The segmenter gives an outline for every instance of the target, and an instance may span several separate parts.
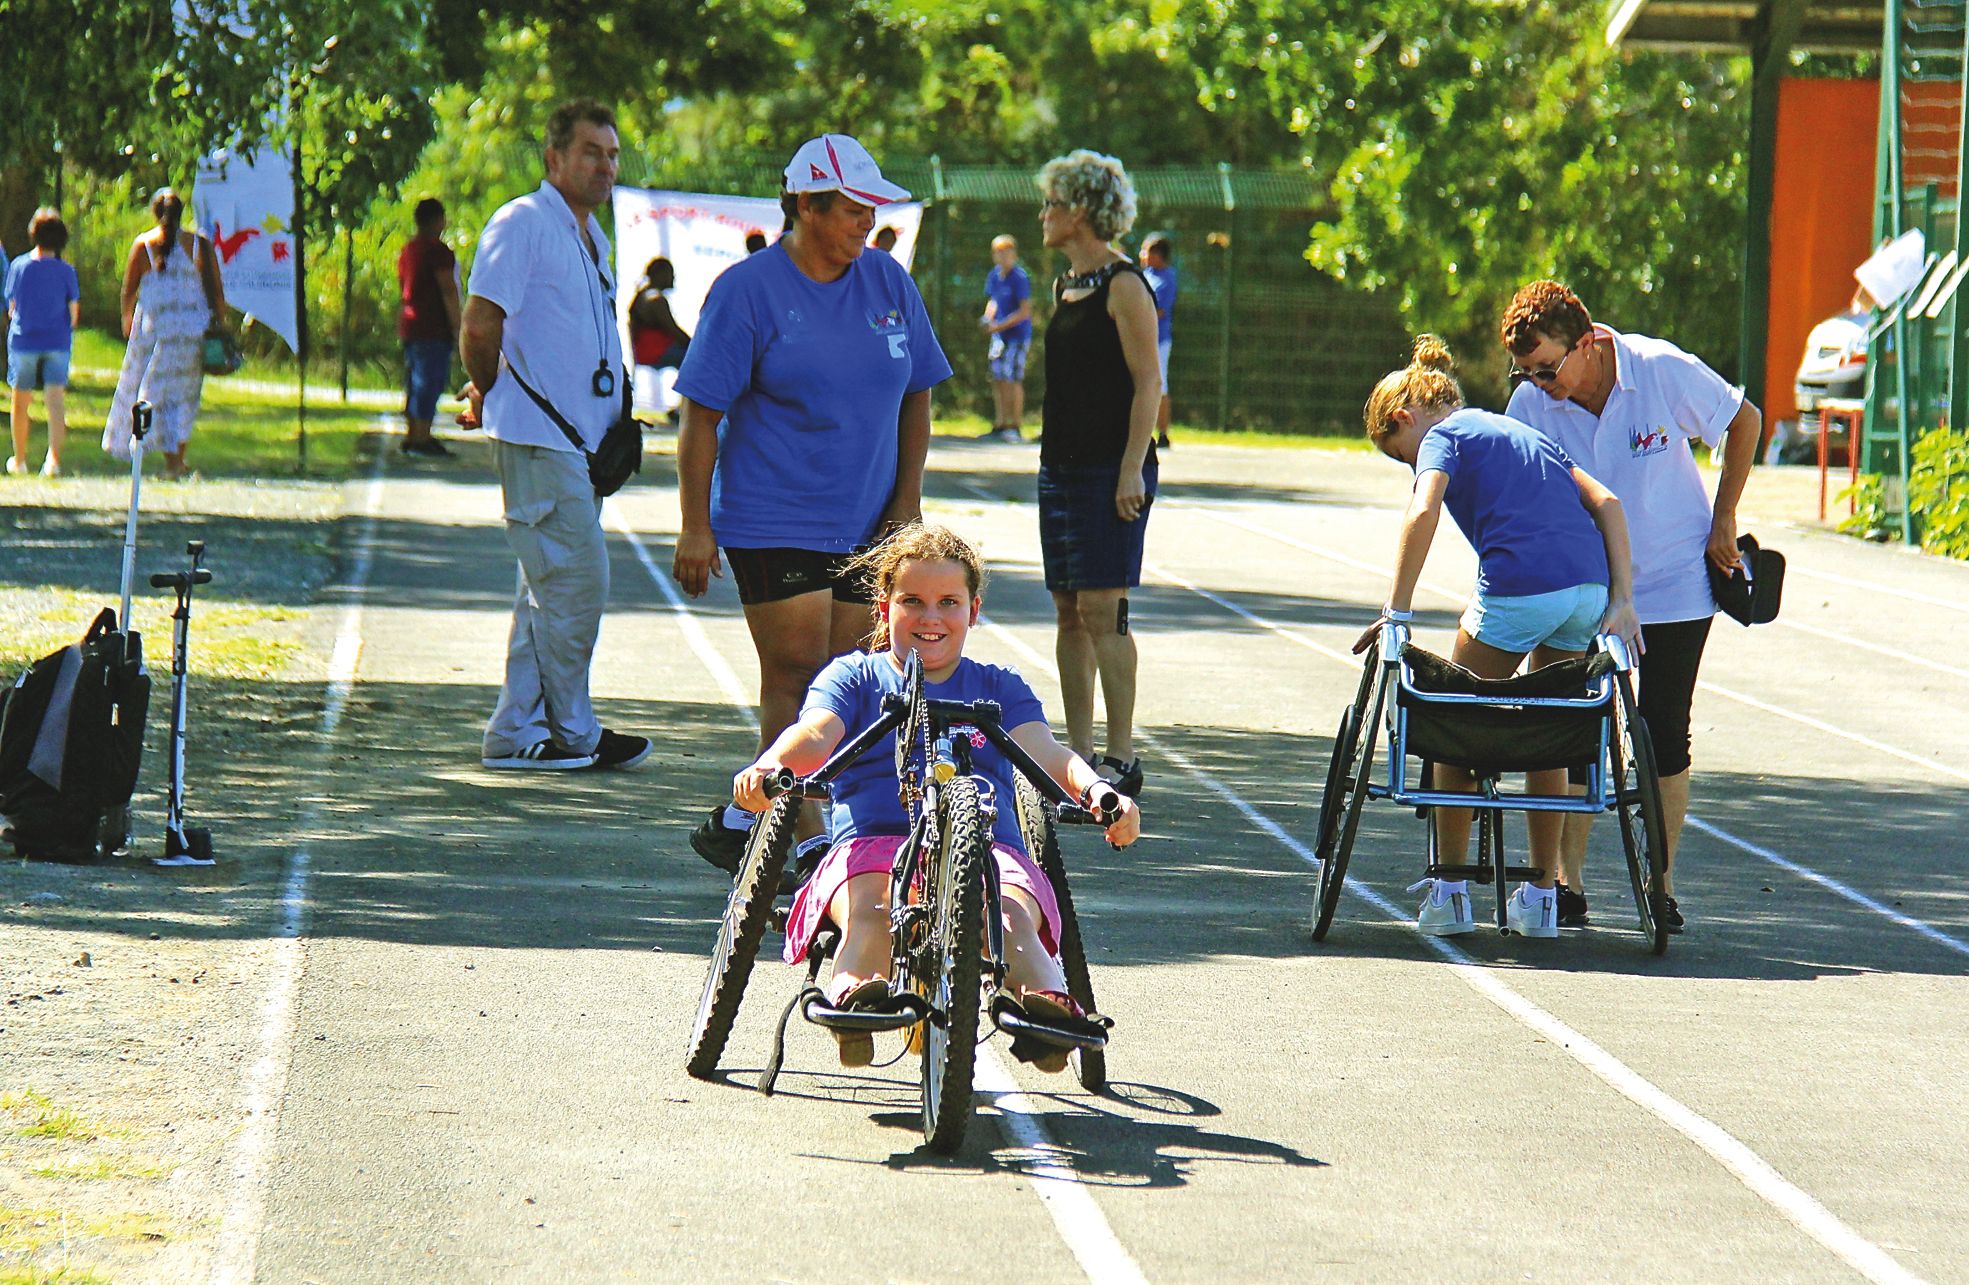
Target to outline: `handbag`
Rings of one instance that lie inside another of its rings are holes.
[[[622,381],[623,395],[620,413],[607,430],[595,451],[588,451],[577,431],[544,396],[531,387],[509,362],[505,367],[525,393],[535,402],[586,460],[590,480],[598,499],[612,495],[633,475],[640,472],[643,452],[641,424],[632,417],[629,381],[625,370]]]
[[[1746,534],[1737,541],[1742,562],[1727,572],[1719,570],[1714,563],[1706,562],[1714,598],[1723,612],[1747,627],[1774,621],[1779,613],[1786,561],[1781,553],[1760,547],[1753,536]]]
[[[202,339],[200,351],[202,369],[206,375],[221,376],[235,373],[243,363],[243,353],[237,341],[229,332],[222,329],[209,330]]]

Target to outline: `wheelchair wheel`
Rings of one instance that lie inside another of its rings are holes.
[[[1018,816],[1028,853],[1034,857],[1052,886],[1061,917],[1061,960],[1070,995],[1089,1013],[1097,1012],[1088,966],[1057,835],[1057,824],[1053,811],[1037,790],[1022,776],[1017,779]],[[1105,1049],[1080,1049],[1074,1052],[1078,1082],[1090,1092],[1101,1093],[1106,1087]]]
[[[960,1147],[972,1113],[972,1091],[981,1000],[981,953],[983,938],[984,862],[993,858],[974,779],[959,776],[943,786],[942,841],[931,876],[936,898],[930,943],[931,971],[928,978],[934,1015],[923,1024],[922,1115],[926,1143],[935,1153],[952,1154]]]
[[[1370,655],[1355,702],[1344,712],[1336,734],[1321,803],[1315,856],[1320,860],[1312,934],[1314,942],[1323,941],[1328,933],[1344,887],[1346,870],[1372,768],[1375,733],[1381,707],[1381,691],[1373,684],[1379,655]]]
[[[754,825],[741,866],[732,886],[708,971],[688,1050],[687,1071],[694,1078],[709,1079],[713,1075],[736,1018],[752,966],[771,918],[782,871],[793,844],[795,824],[802,801],[796,794],[778,799],[769,812]]]
[[[1617,735],[1612,739],[1615,803],[1641,930],[1655,956],[1666,954],[1669,937],[1663,881],[1665,870],[1665,826],[1655,759],[1648,730],[1638,711],[1629,675],[1615,674],[1618,696]]]

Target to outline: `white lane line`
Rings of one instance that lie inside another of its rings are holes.
[[[1872,898],[1827,875],[1788,859],[1774,851],[1746,840],[1690,815],[1685,823],[1720,841],[1761,859],[1915,932],[1956,953],[1969,956],[1969,943],[1947,933],[1926,922],[1907,915]]]
[[[302,934],[306,918],[311,857],[305,845],[291,851],[282,886],[279,915],[271,941],[273,959],[259,1019],[258,1054],[242,1077],[241,1098],[246,1119],[233,1145],[228,1171],[226,1196],[210,1278],[220,1285],[253,1280],[264,1212],[266,1155],[276,1136],[290,1062],[296,998],[305,963]],[[373,564],[377,516],[380,510],[384,470],[390,450],[387,442],[379,444],[361,504],[362,524],[358,532],[329,668],[321,727],[322,744],[330,743],[342,720],[352,693],[362,647],[361,631],[364,594]],[[312,832],[323,818],[320,801],[307,806],[297,826]]]
[[[1969,614],[1969,603],[1881,585],[1877,583],[1824,571],[1792,566],[1786,569],[1792,575],[1834,583],[1904,600]]]
[[[1877,644],[1845,634],[1786,619],[1778,619],[1772,623],[1784,628],[1873,653],[1905,663],[1927,668],[1956,677],[1969,679],[1969,670]]]
[[[1867,1240],[1723,1128],[1673,1098],[1583,1034],[1520,994],[1447,940],[1416,933],[1419,938],[1452,965],[1456,974],[1479,994],[1560,1049],[1617,1092],[1656,1117],[1711,1156],[1746,1187],[1867,1279],[1878,1282],[1915,1282],[1919,1280],[1881,1248]],[[1136,737],[1314,869],[1319,865],[1316,855],[1274,821],[1158,737],[1138,733]],[[1345,887],[1393,921],[1413,927],[1413,917],[1356,878],[1348,878]],[[1041,670],[1053,672],[1048,660],[1003,627],[982,618],[979,623]]]
[[[1951,777],[1969,781],[1969,773],[1950,766],[1934,758],[1916,754],[1805,714],[1757,699],[1706,680],[1699,680],[1697,686],[1701,689],[1759,710]],[[1376,568],[1360,559],[1295,538],[1285,533],[1195,504],[1178,505],[1223,523],[1352,568],[1377,571],[1385,577],[1388,568]],[[1467,597],[1438,584],[1424,580],[1418,587],[1461,605]]]
[[[1060,1235],[1089,1280],[1100,1285],[1129,1285],[1146,1280],[1137,1264],[1123,1246],[1071,1164],[1071,1153],[1053,1140],[1044,1125],[1042,1108],[1022,1092],[989,1045],[980,1045],[977,1060],[977,1087],[993,1096],[1002,1134],[1021,1153],[1020,1166]],[[611,523],[623,535],[677,617],[689,646],[718,682],[733,707],[757,730],[757,718],[733,671],[699,625],[687,601],[645,547],[618,506],[610,504]]]

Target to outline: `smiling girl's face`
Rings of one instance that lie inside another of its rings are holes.
[[[876,605],[889,627],[891,652],[899,663],[913,649],[922,658],[926,679],[942,682],[956,667],[962,657],[965,640],[981,609],[981,599],[971,593],[965,568],[957,562],[907,560],[898,565],[889,595]]]

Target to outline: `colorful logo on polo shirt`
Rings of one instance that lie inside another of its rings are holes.
[[[1666,428],[1653,428],[1638,424],[1631,427],[1629,431],[1631,457],[1639,458],[1658,453],[1667,449],[1671,438]]]
[[[908,336],[907,326],[898,309],[891,308],[885,312],[870,308],[865,314],[872,331],[884,337],[888,343],[889,355],[892,359],[902,360],[907,358],[906,343]]]

